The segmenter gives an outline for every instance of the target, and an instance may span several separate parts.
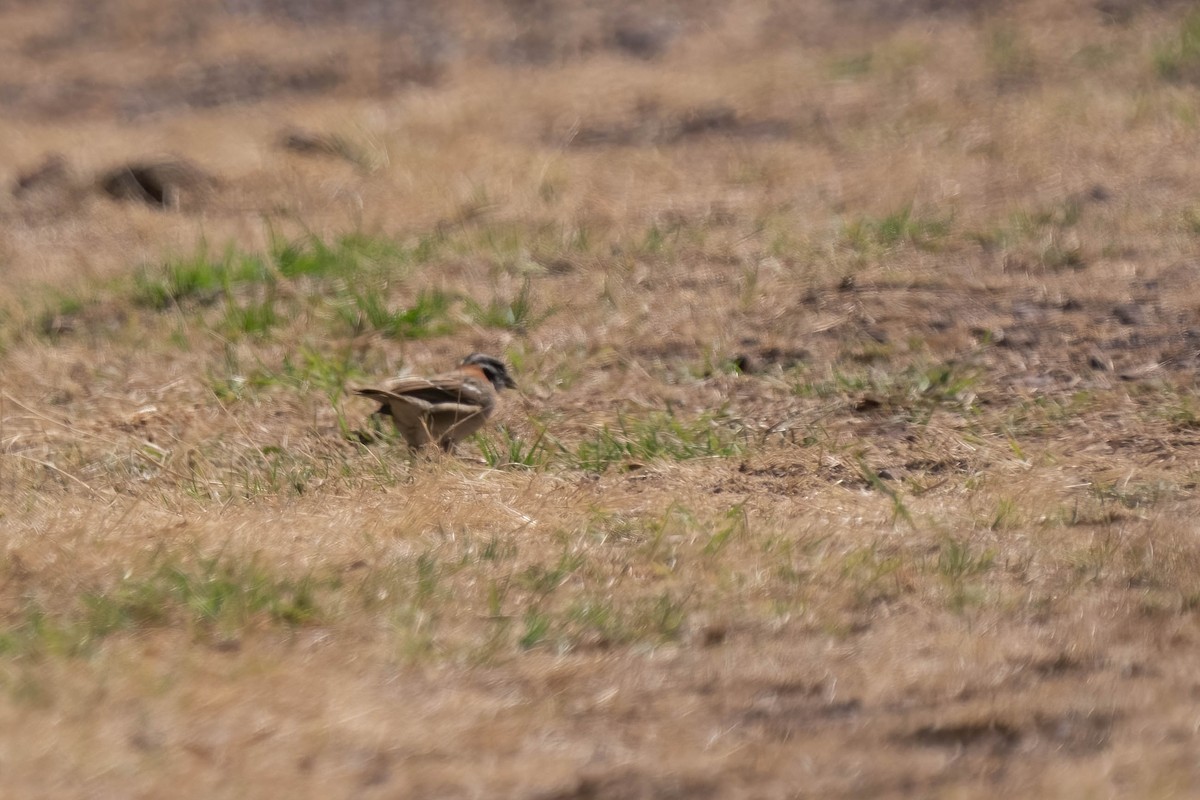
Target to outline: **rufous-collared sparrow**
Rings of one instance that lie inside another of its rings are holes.
[[[474,352],[465,358],[456,370],[429,377],[407,376],[394,379],[380,387],[355,389],[356,393],[377,401],[382,405],[374,414],[390,416],[399,432],[410,446],[416,448],[435,442],[444,450],[450,451],[455,443],[477,431],[495,410],[498,392],[504,388],[517,386],[503,362],[494,357]]]

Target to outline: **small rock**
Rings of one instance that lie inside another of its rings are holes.
[[[741,353],[734,356],[731,360],[731,364],[740,374],[749,374],[758,371],[759,367],[758,363],[754,357],[747,353]]]
[[[12,192],[13,196],[18,198],[36,191],[47,190],[57,191],[69,187],[72,178],[69,166],[65,158],[60,154],[50,154],[35,167],[20,174],[13,186]]]
[[[281,149],[307,155],[328,155],[335,156],[339,154],[339,141],[337,137],[301,129],[291,129],[284,132],[279,136],[278,145]]]
[[[1107,371],[1111,372],[1114,368],[1113,360],[1099,350],[1093,350],[1088,357],[1088,365],[1093,369],[1099,371]]]
[[[708,623],[701,626],[695,632],[695,638],[702,647],[714,647],[724,643],[728,637],[729,632],[726,625],[719,623]]]
[[[1158,370],[1162,365],[1158,363],[1150,363],[1123,371],[1118,375],[1122,380],[1129,381],[1136,381]]]
[[[1006,333],[1005,329],[998,327],[989,327],[976,326],[971,329],[971,335],[982,342],[993,344],[1002,344],[1006,338]]]
[[[631,17],[620,21],[611,34],[610,43],[613,48],[634,57],[644,60],[654,60],[663,55],[677,32],[675,27],[661,22],[652,22]]]
[[[810,358],[810,353],[802,348],[784,349],[777,347],[767,347],[760,350],[758,360],[765,366],[778,366],[785,370],[793,368]]]
[[[864,327],[864,333],[877,343],[881,344],[885,344],[889,342],[889,333],[882,327],[873,325]]]
[[[879,398],[867,395],[860,398],[853,403],[852,407],[855,412],[860,413],[868,413],[879,409],[883,406],[883,402]]]
[[[1146,321],[1146,316],[1144,308],[1140,304],[1134,303],[1124,303],[1117,306],[1113,309],[1113,314],[1120,323],[1126,325],[1143,325]]]
[[[1024,301],[1018,301],[1013,303],[1012,308],[1012,313],[1015,319],[1022,320],[1028,320],[1039,319],[1045,316],[1044,312],[1032,303]]]
[[[242,644],[241,640],[232,636],[227,637],[222,637],[215,640],[211,643],[211,647],[218,652],[231,653],[241,652]]]
[[[1016,348],[1032,347],[1038,343],[1040,339],[1040,334],[1036,329],[1030,328],[1010,328],[1005,333],[1003,339],[997,343],[1005,347]]]
[[[680,135],[685,136],[724,132],[736,129],[738,122],[737,112],[731,107],[721,104],[694,108],[688,110],[682,114],[679,120]]]
[[[212,189],[217,184],[214,177],[190,161],[182,160],[166,160],[153,162],[134,162],[116,167],[101,176],[98,182],[101,190],[116,200],[141,202],[156,208],[173,209],[178,208],[184,198],[192,199]]]
[[[345,161],[365,171],[372,171],[381,165],[372,154],[346,138],[338,135],[321,133],[302,129],[290,129],[279,135],[278,144],[280,148],[300,155],[335,158]]]

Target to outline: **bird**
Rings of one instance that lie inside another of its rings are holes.
[[[354,393],[380,402],[380,407],[371,415],[390,416],[398,431],[410,447],[416,449],[435,442],[443,451],[450,452],[456,443],[480,429],[495,410],[498,393],[505,388],[517,388],[504,363],[496,357],[473,352],[465,358],[455,370],[427,377],[407,376],[394,379],[377,388],[358,388]]]

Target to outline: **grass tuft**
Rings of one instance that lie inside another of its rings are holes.
[[[1185,16],[1181,22],[1175,38],[1156,47],[1153,56],[1155,70],[1162,79],[1174,82],[1200,82],[1200,10],[1193,10]]]
[[[706,415],[692,421],[685,421],[668,412],[639,419],[619,418],[615,428],[605,425],[575,446],[574,450],[567,453],[567,459],[571,465],[586,472],[601,473],[618,464],[633,467],[641,466],[643,462],[662,459],[678,461],[706,457],[729,457],[742,453],[742,444],[734,434],[716,418]]]
[[[937,250],[951,231],[950,219],[930,216],[914,216],[911,206],[906,206],[882,218],[860,217],[846,224],[841,234],[853,250],[863,254],[883,251],[907,244],[922,250]]]
[[[231,250],[220,258],[211,258],[206,245],[202,245],[192,256],[167,262],[157,269],[144,268],[135,275],[133,289],[133,300],[138,305],[156,310],[164,310],[189,302],[202,305],[214,303],[235,284],[268,280],[269,272],[265,263],[254,256],[238,254]]]
[[[448,333],[454,329],[449,317],[450,297],[444,293],[436,290],[422,291],[416,297],[412,305],[406,308],[390,309],[381,291],[375,289],[353,292],[349,297],[350,302],[338,306],[338,315],[351,329],[355,334],[370,330],[378,331],[390,338],[401,339],[427,338]]]
[[[26,657],[87,655],[104,639],[120,632],[134,632],[173,625],[184,625],[199,638],[234,636],[261,622],[292,627],[316,621],[323,614],[316,595],[336,582],[309,574],[296,578],[275,574],[254,561],[244,562],[232,558],[210,557],[191,562],[171,559],[153,565],[147,574],[125,576],[111,588],[82,593],[74,607],[55,614],[31,603],[17,621],[0,631],[0,654]]]
[[[539,469],[549,465],[555,453],[547,439],[546,428],[540,429],[533,441],[527,441],[514,433],[511,428],[500,424],[493,432],[477,434],[476,441],[488,466],[494,468],[520,468]]]
[[[486,327],[496,328],[526,333],[539,325],[553,315],[553,310],[538,311],[533,297],[531,280],[525,279],[516,295],[508,298],[496,296],[485,306],[469,299],[467,301],[467,314],[477,323]]]
[[[994,565],[996,553],[991,549],[979,549],[966,540],[947,536],[939,545],[935,567],[936,572],[945,582],[949,590],[949,604],[952,610],[962,611],[969,605],[976,605],[982,602],[982,593],[970,580],[989,572]]]

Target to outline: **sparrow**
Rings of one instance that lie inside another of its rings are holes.
[[[452,450],[456,442],[476,432],[495,410],[498,392],[507,387],[516,388],[517,384],[509,374],[503,362],[494,357],[474,352],[465,358],[456,370],[428,377],[408,376],[397,378],[378,388],[359,388],[354,393],[376,400],[381,405],[372,415],[390,416],[398,431],[413,449],[435,442],[445,451]]]

